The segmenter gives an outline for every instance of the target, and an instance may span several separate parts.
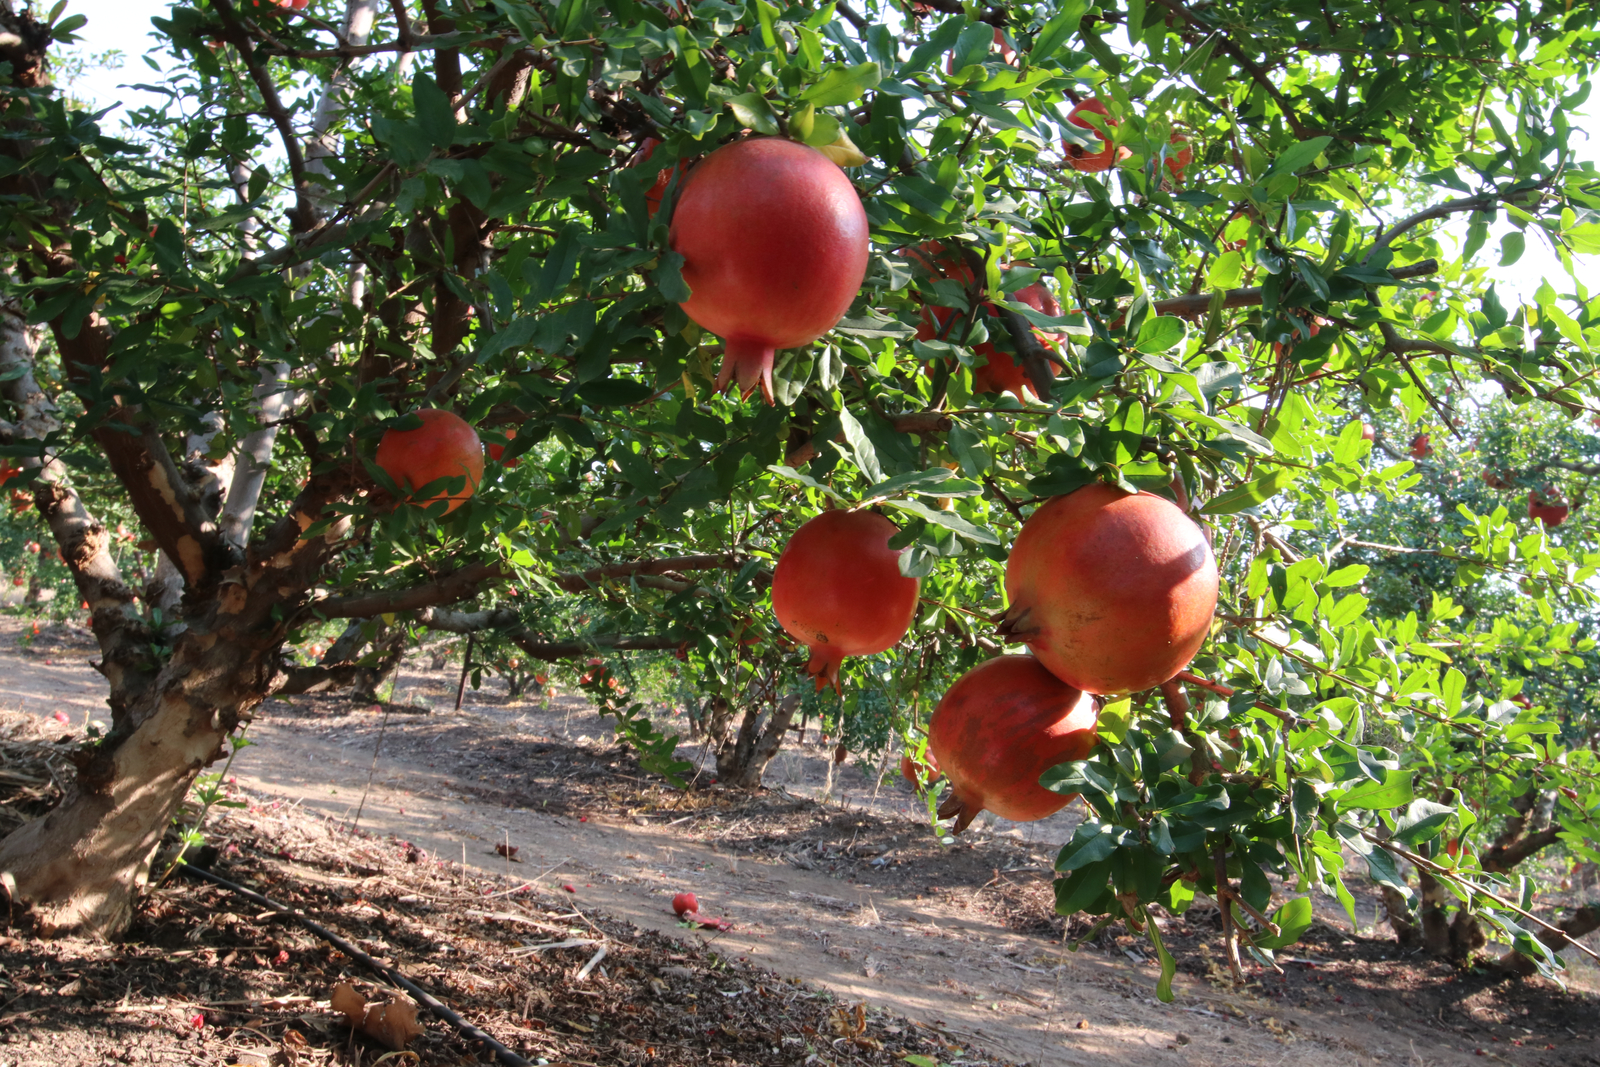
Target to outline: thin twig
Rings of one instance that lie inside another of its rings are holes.
[[[361,799],[347,835],[353,835],[359,822],[373,779],[390,712],[387,702],[384,706],[383,718],[369,770],[369,776]]]
[[[441,1019],[468,1038],[486,1044],[501,1061],[511,1067],[532,1067],[531,1063],[476,1026],[463,1019],[455,1012],[395,969],[379,962],[342,937],[301,913],[263,895],[238,885],[202,868],[187,865],[183,870],[189,875],[212,883],[281,915],[327,941],[348,957],[360,963],[382,978],[402,988]]]

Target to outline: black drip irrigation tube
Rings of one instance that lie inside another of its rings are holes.
[[[484,1031],[460,1017],[457,1013],[394,969],[379,962],[337,934],[299,912],[256,892],[225,879],[207,869],[187,864],[180,868],[184,874],[210,882],[282,915],[330,943],[344,954],[408,993],[440,1019],[468,1038],[487,1045],[507,1067],[535,1067],[530,1061],[518,1055]]]

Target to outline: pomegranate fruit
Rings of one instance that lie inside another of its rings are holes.
[[[1096,694],[1141,691],[1171,678],[1192,660],[1208,632],[1218,600],[1218,571],[1204,533],[1169,500],[1151,493],[1132,494],[1098,483],[1043,503],[1024,523],[1007,562],[1005,584],[1010,605],[1000,631],[1013,641],[1025,642],[1048,670],[1068,685]]]
[[[685,892],[677,894],[673,897],[671,904],[673,911],[680,917],[688,913],[698,913],[698,904],[696,896],[692,893]]]
[[[1527,499],[1527,511],[1529,518],[1537,519],[1548,528],[1560,526],[1566,521],[1570,511],[1569,506],[1558,502],[1558,498],[1553,489],[1548,485],[1539,490],[1530,490]]]
[[[1489,488],[1499,490],[1506,490],[1514,487],[1511,472],[1493,467],[1486,467],[1481,476],[1483,483]],[[1530,505],[1534,496],[1530,492]]]
[[[1170,172],[1175,183],[1181,184],[1187,167],[1193,163],[1193,151],[1185,136],[1174,130],[1169,137],[1169,144],[1173,147],[1164,160],[1165,165]]]
[[[939,818],[955,818],[954,832],[962,832],[982,809],[1013,821],[1036,821],[1057,812],[1075,797],[1051,792],[1039,784],[1039,776],[1053,765],[1086,758],[1097,743],[1097,713],[1090,695],[1062,682],[1031,655],[1011,655],[992,658],[963,675],[943,696],[929,723],[929,750],[950,782],[950,792],[938,809]]]
[[[1109,169],[1117,162],[1132,154],[1127,148],[1117,148],[1108,140],[1102,140],[1100,149],[1093,152],[1069,141],[1063,140],[1063,150],[1068,163],[1072,168],[1082,172],[1101,172]],[[1097,98],[1090,98],[1076,105],[1069,113],[1067,119],[1070,124],[1099,134],[1092,123],[1082,116],[1088,114],[1102,116],[1108,129],[1120,125],[1117,119],[1110,117],[1106,105]]]
[[[1376,432],[1373,426],[1367,423],[1362,423],[1362,430],[1361,434],[1362,440],[1370,442],[1375,441],[1376,436]]]
[[[504,435],[506,440],[506,444],[487,443],[485,447],[489,459],[495,462],[501,462],[505,450],[516,437],[516,431],[514,428],[506,431]],[[514,458],[502,464],[509,469],[515,469],[520,463],[520,458]]]
[[[687,172],[688,164],[675,164],[660,171],[649,189],[645,193],[648,215],[653,219],[658,212],[664,196],[675,175]],[[632,165],[637,166],[647,162],[662,142],[654,137],[642,140],[640,151]]]
[[[916,761],[908,754],[903,754],[900,767],[903,778],[919,790],[931,785],[943,776],[931,751],[925,754],[922,761]]]
[[[899,573],[899,550],[889,547],[889,541],[899,530],[890,520],[872,511],[827,511],[803,524],[788,541],[775,567],[771,591],[773,607],[781,626],[811,650],[807,673],[815,676],[817,690],[831,684],[839,692],[838,672],[844,657],[882,652],[896,644],[906,633],[916,610],[920,582]]]
[[[670,246],[685,258],[681,273],[692,294],[681,306],[690,319],[725,341],[725,356],[716,382],[719,390],[735,377],[745,398],[759,387],[766,402],[772,403],[772,369],[776,349],[806,345],[834,327],[860,289],[868,261],[868,221],[856,190],[840,168],[816,149],[779,138],[757,138],[723,146],[696,165],[682,185],[671,222]]]
[[[1013,355],[997,348],[988,340],[975,345],[972,351],[984,357],[987,363],[972,370],[972,388],[975,395],[1009,392],[1021,403],[1028,403],[1024,393],[1036,394],[1033,384]],[[939,242],[930,242],[907,252],[933,274],[972,286],[974,277],[971,270]],[[947,339],[950,320],[957,314],[953,308],[924,306],[916,335],[919,340]],[[1015,291],[1013,298],[1044,314],[1057,318],[1062,312],[1054,296],[1040,281]],[[1033,333],[1048,350],[1059,351],[1060,337],[1034,328]],[[991,334],[1005,327],[996,319],[991,319],[988,325]],[[1003,265],[1002,270],[1008,271],[1014,266],[1027,266],[1026,262]],[[993,315],[997,310],[992,303],[986,303],[983,308]],[[1051,370],[1059,372],[1063,365],[1051,360]]]
[[[1434,451],[1430,442],[1430,435],[1425,433],[1415,436],[1410,445],[1409,454],[1415,460],[1425,459],[1433,455]]]
[[[422,420],[423,426],[412,430],[391,429],[382,436],[376,454],[376,462],[402,490],[412,494],[441,478],[465,479],[464,486],[440,492],[425,499],[412,499],[413,503],[425,506],[442,499],[448,501],[446,513],[454,510],[472,496],[482,478],[484,457],[480,439],[470,425],[451,412],[433,409],[422,409],[413,413]]]

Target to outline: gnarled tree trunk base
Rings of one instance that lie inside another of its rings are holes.
[[[18,828],[0,843],[0,869],[11,892],[14,915],[20,905],[40,936],[73,934],[113,938],[127,930],[138,891],[146,882],[154,852],[197,773],[224,753],[224,743],[247,711],[264,697],[272,674],[262,672],[260,659],[246,650],[191,632],[155,681],[98,750],[87,749],[63,801],[51,812]]]

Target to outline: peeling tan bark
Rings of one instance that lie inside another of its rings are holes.
[[[107,529],[89,512],[70,483],[65,467],[51,455],[21,459],[22,469],[39,472],[33,485],[35,505],[52,533],[82,599],[90,606],[91,626],[103,655],[96,667],[110,683],[109,703],[114,724],[126,711],[127,704],[145,689],[150,678],[146,652],[150,636],[134,603],[135,591],[127,585],[109,550],[110,538]],[[13,431],[18,440],[43,440],[61,426],[56,406],[37,384],[33,369],[40,337],[36,330],[27,326],[22,311],[12,303],[0,304],[0,375],[9,379],[0,384],[0,395],[18,414]]]
[[[173,654],[100,746],[81,759],[78,776],[58,808],[0,840],[0,871],[15,880],[15,898],[43,935],[118,936],[130,921],[136,893],[148,875],[151,857],[170,819],[199,771],[223,753],[225,740],[286,678],[279,659],[289,619],[304,600],[335,546],[324,538],[301,540],[299,523],[289,517],[274,524],[260,552],[222,576],[215,597],[183,615],[186,630],[177,638]],[[346,486],[313,486],[298,502],[301,513],[318,514]]]

